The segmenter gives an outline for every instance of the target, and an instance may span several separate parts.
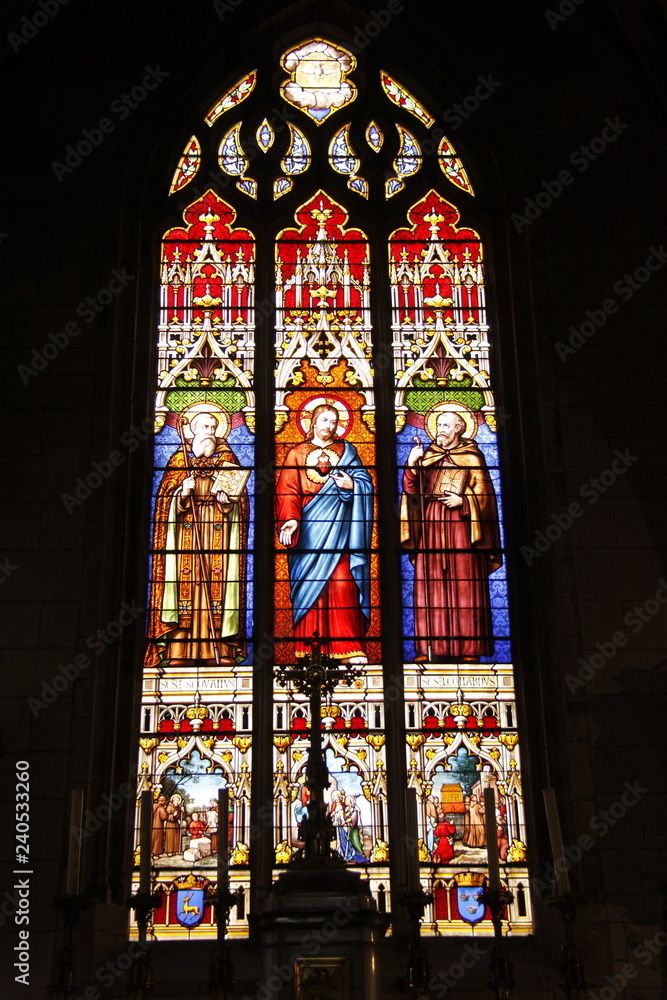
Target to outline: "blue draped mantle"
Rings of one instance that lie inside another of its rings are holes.
[[[354,490],[339,489],[331,475],[321,488],[303,508],[297,545],[288,551],[293,619],[295,626],[314,605],[343,555],[349,552],[351,573],[360,593],[360,608],[367,620],[370,620],[370,547],[372,524],[372,484],[369,473],[362,465],[355,447],[345,441],[344,450],[335,471],[345,471],[354,481]]]

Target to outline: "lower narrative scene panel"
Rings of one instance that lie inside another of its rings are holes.
[[[219,666],[200,664],[145,669],[138,775],[135,839],[135,870],[137,874],[143,844],[146,839],[151,854],[152,890],[161,894],[161,902],[153,912],[149,933],[157,939],[216,935],[215,916],[209,898],[214,892],[224,843],[232,890],[240,893],[229,923],[231,934],[247,934],[245,903],[249,889],[249,867],[252,838],[251,818],[252,708],[251,667],[237,665],[221,671]],[[139,805],[144,790],[150,791],[152,807],[150,831],[140,831]],[[218,790],[227,789],[227,816],[219,815]]]
[[[415,789],[417,802],[417,847],[422,884],[435,898],[426,911],[424,929],[467,934],[472,924],[492,934],[490,910],[479,898],[488,875],[490,853],[499,861],[501,884],[515,896],[503,916],[514,933],[528,933],[532,930],[527,866],[523,787],[511,664],[460,664],[438,667],[404,666],[408,787]],[[486,807],[493,808],[493,815],[487,818]]]
[[[326,809],[333,826],[332,847],[349,866],[386,866],[389,854],[388,816],[382,675],[381,667],[363,667],[356,678],[339,683],[321,707],[322,745],[330,783],[324,791]],[[310,712],[308,699],[288,688],[277,688],[274,694],[274,761],[275,859],[277,864],[285,864],[301,855],[304,845],[301,826],[308,813],[310,795],[306,776],[310,739]]]

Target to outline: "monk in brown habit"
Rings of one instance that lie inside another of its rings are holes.
[[[410,450],[403,478],[403,487],[401,539],[414,565],[414,619],[416,663],[431,659],[476,662],[479,657],[494,654],[488,576],[502,564],[495,493],[483,455],[474,442],[464,437],[465,421],[454,411],[444,411],[437,417],[435,441],[424,451],[420,442]]]
[[[215,413],[198,412],[189,423],[193,436],[187,447],[187,459],[183,449],[176,451],[169,461],[156,498],[153,564],[148,638],[153,641],[147,651],[146,666],[154,666],[162,659],[191,662],[197,660],[226,663],[235,663],[242,644],[240,637],[247,504],[245,496],[233,496],[216,486],[220,473],[239,475],[238,462],[224,440],[217,437],[219,422]]]

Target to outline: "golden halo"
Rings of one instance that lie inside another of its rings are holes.
[[[178,416],[178,418],[184,421],[183,431],[184,435],[187,440],[192,440],[194,436],[190,426],[192,420],[198,413],[210,413],[218,419],[218,429],[216,433],[216,437],[226,440],[231,426],[231,421],[228,412],[218,404],[209,402],[197,402],[184,408]]]
[[[327,394],[310,398],[300,409],[297,416],[297,423],[305,437],[310,429],[313,410],[320,405],[326,405],[336,410],[339,417],[336,433],[339,438],[344,439],[349,431],[351,420],[351,413],[341,398],[334,395]]]
[[[477,422],[475,414],[467,407],[463,404],[456,402],[448,401],[437,404],[428,411],[424,419],[424,426],[431,439],[435,442],[437,435],[437,431],[436,426],[438,417],[443,413],[448,412],[456,413],[463,419],[465,426],[463,436],[470,440],[474,438],[477,432]]]

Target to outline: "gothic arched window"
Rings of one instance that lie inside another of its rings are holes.
[[[426,105],[383,69],[362,88],[353,52],[330,40],[312,38],[282,53],[283,80],[250,68],[226,90],[193,128],[168,191],[173,219],[161,246],[149,611],[144,669],[139,789],[153,792],[151,856],[163,902],[152,917],[157,938],[214,935],[214,916],[205,896],[214,886],[218,853],[226,842],[232,888],[252,893],[258,851],[276,875],[303,847],[301,824],[308,806],[309,701],[292,686],[265,678],[305,657],[315,636],[325,654],[351,669],[322,707],[323,745],[330,783],[325,796],[339,856],[366,876],[383,910],[414,871],[434,897],[423,927],[439,933],[493,932],[488,913],[477,899],[492,850],[509,889],[527,885],[524,820],[502,531],[502,508],[482,242],[464,219],[475,194],[463,164]],[[525,893],[507,915],[516,933],[531,930]],[[405,828],[405,788],[416,790],[417,822]],[[270,844],[259,823],[268,792],[274,828]],[[246,906],[231,913],[231,934],[247,933]],[[229,815],[218,816],[218,788],[228,788]],[[252,798],[258,785],[265,789],[261,806]],[[494,815],[484,822],[492,791]]]

